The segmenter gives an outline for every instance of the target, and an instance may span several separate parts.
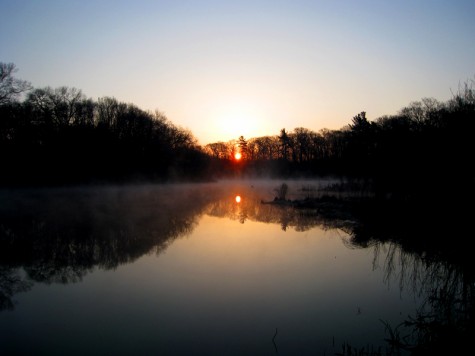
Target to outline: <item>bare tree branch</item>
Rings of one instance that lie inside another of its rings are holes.
[[[21,93],[31,89],[32,87],[30,83],[16,78],[12,75],[17,71],[15,64],[11,63],[6,63],[0,62],[0,105],[4,105],[17,99]]]

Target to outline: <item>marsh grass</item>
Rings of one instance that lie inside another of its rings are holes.
[[[385,355],[387,356],[400,355],[397,353],[393,353],[393,351],[384,349],[381,346],[376,349],[372,346],[368,345],[361,348],[354,347],[347,343],[343,343],[341,347],[341,352],[335,352],[334,355],[341,356],[381,356]]]

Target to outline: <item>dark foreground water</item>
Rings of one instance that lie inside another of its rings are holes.
[[[331,355],[342,351],[343,344],[368,350],[387,350],[390,330],[418,311],[425,299],[426,272],[417,260],[390,243],[378,243],[362,246],[352,242],[354,221],[346,217],[323,218],[316,209],[302,210],[260,203],[272,198],[279,183],[263,181],[196,185],[70,188],[0,191],[0,354],[91,355]],[[295,182],[290,188],[291,196],[315,194],[324,182]]]

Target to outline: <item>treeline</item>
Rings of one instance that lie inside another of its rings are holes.
[[[15,65],[0,63],[0,157],[2,164],[0,184],[55,184],[110,182],[187,180],[206,180],[234,177],[258,177],[291,178],[330,175],[350,177],[362,181],[378,194],[406,197],[416,194],[430,194],[436,190],[460,190],[475,187],[475,180],[472,168],[475,156],[475,92],[472,81],[465,84],[446,103],[429,98],[412,103],[395,115],[382,117],[369,121],[365,112],[358,113],[345,128],[338,130],[323,129],[317,132],[299,126],[290,132],[283,128],[278,135],[246,139],[242,136],[233,141],[211,143],[201,148],[190,131],[176,126],[158,111],[152,113],[110,97],[92,100],[74,88],[32,88],[29,83],[15,78]],[[238,150],[242,157],[239,161],[233,158]]]
[[[78,89],[65,87],[55,88],[32,88],[25,82],[16,82],[23,90],[15,90],[15,83],[12,79],[13,68],[2,65],[2,81],[0,88],[0,158],[2,165],[1,184],[31,184],[50,185],[79,183],[122,182],[134,180],[161,181],[172,179],[200,179],[204,177],[208,158],[197,145],[196,140],[192,133],[171,123],[159,112],[150,113],[142,110],[134,105],[121,102],[114,98],[108,97],[101,98],[96,101],[88,98]],[[21,102],[16,99],[21,91],[26,91],[25,99]]]
[[[351,123],[341,130],[330,130],[324,129],[317,132],[301,127],[295,128],[292,133],[283,128],[278,135],[253,138],[247,140],[243,137],[233,141],[212,143],[204,147],[208,155],[222,160],[231,159],[238,150],[244,158],[240,173],[252,176],[308,177],[326,175],[337,175],[359,179],[370,184],[376,193],[383,195],[389,194],[406,198],[415,194],[430,194],[447,190],[473,189],[475,185],[475,177],[472,168],[475,157],[475,89],[467,83],[449,100],[443,103],[429,97],[410,104],[395,115],[380,117],[373,121],[369,121],[364,111],[353,117]]]

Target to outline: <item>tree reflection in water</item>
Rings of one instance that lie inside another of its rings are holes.
[[[23,268],[29,281],[45,283],[73,283],[79,281],[94,268],[112,269],[124,263],[130,263],[146,253],[160,253],[175,239],[191,232],[196,225],[198,217],[204,205],[212,199],[212,195],[197,189],[186,189],[176,186],[134,186],[128,187],[74,188],[33,190],[23,190],[2,192],[2,204],[0,208],[0,289],[1,306],[3,309],[13,307],[11,297],[16,293],[27,290],[31,283],[25,283],[19,274]]]
[[[411,288],[415,295],[425,296],[424,302],[420,305],[417,315],[412,315],[401,325],[390,325],[384,321],[388,333],[390,344],[396,352],[402,349],[407,350],[416,355],[449,354],[462,354],[471,344],[471,340],[474,330],[474,283],[470,252],[458,245],[465,235],[464,221],[460,216],[442,215],[435,215],[432,207],[426,206],[425,213],[419,213],[417,223],[413,220],[414,214],[404,219],[392,209],[388,213],[383,205],[377,213],[371,208],[372,214],[362,214],[362,216],[372,216],[372,220],[360,219],[351,234],[351,239],[347,244],[359,248],[373,247],[374,255],[373,268],[383,268],[385,282],[389,285],[396,283],[399,289]]]
[[[12,299],[13,295],[22,292],[26,292],[31,288],[32,284],[31,282],[25,280],[17,269],[0,266],[0,310],[11,310],[15,307]]]
[[[147,253],[161,254],[176,238],[192,233],[202,214],[235,220],[244,224],[247,220],[280,225],[283,230],[306,231],[316,226],[326,229],[343,229],[351,238],[343,242],[350,248],[374,247],[374,268],[384,268],[386,284],[396,283],[399,288],[411,288],[419,294],[428,296],[417,315],[411,317],[401,326],[385,325],[392,334],[391,345],[395,348],[425,351],[443,347],[454,348],[454,341],[463,346],[473,328],[474,276],[468,272],[466,257],[458,264],[452,252],[448,257],[440,247],[421,242],[421,235],[427,230],[404,226],[404,218],[390,213],[384,214],[379,206],[368,210],[366,205],[356,201],[325,200],[316,193],[311,199],[320,198],[318,205],[307,204],[303,209],[288,205],[262,204],[262,200],[271,199],[274,186],[230,182],[223,184],[160,185],[113,187],[66,188],[1,191],[0,220],[0,310],[13,309],[13,295],[29,290],[34,282],[49,283],[73,283],[79,281],[94,268],[113,269],[122,264],[132,262]],[[298,182],[288,190],[295,193]],[[300,193],[309,192],[308,185]]]

